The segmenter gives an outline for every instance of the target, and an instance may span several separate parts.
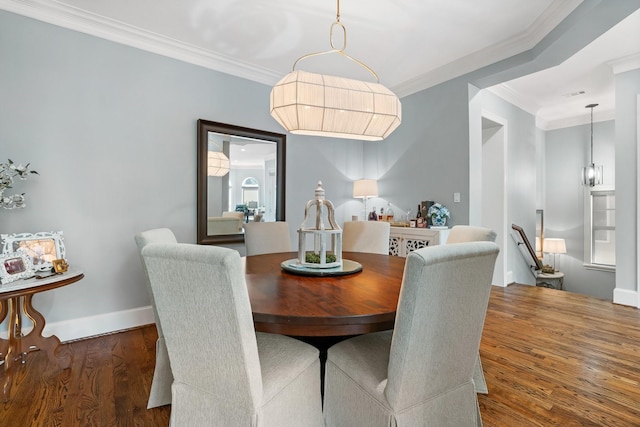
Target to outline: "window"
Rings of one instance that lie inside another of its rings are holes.
[[[615,254],[615,190],[590,190],[590,208],[587,234],[585,237],[585,260],[587,263],[587,267],[607,270],[614,269],[616,261]]]

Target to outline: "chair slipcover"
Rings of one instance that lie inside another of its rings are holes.
[[[457,225],[452,227],[447,240],[447,244],[471,242],[474,241],[486,241],[495,242],[496,234],[493,230],[483,227],[463,225]],[[484,375],[480,355],[478,352],[474,376],[474,381],[476,392],[484,394],[488,394],[488,389]]]
[[[317,348],[285,336],[255,332],[247,288],[239,254],[234,250],[212,246],[155,243],[147,245],[142,251],[163,330],[174,377],[170,422],[171,426],[314,427],[323,426],[320,390],[320,366]]]
[[[171,403],[171,386],[173,379],[165,342],[156,307],[150,285],[144,262],[142,262],[146,277],[147,289],[154,313],[155,320],[158,337],[156,344],[156,362],[148,402],[148,409],[169,404]],[[175,236],[171,230],[166,228],[154,229],[141,232],[135,235],[135,241],[140,252],[148,243],[177,243]]]
[[[476,241],[486,241],[495,242],[496,237],[496,233],[492,230],[488,228],[482,227],[463,225],[457,225],[452,227],[447,240],[447,244],[454,243],[460,243]]]
[[[221,214],[223,218],[236,218],[239,222],[237,231],[240,232],[242,231],[243,224],[245,216],[243,212],[231,211],[225,211]]]
[[[389,255],[389,247],[390,225],[388,222],[374,221],[345,221],[343,229],[343,251],[350,252],[363,252]]]
[[[472,378],[490,292],[493,269],[499,249],[493,242],[473,242],[464,244],[427,247],[413,252],[407,258],[394,330],[363,335],[340,342],[329,349],[326,366],[324,408],[326,427],[413,427],[433,425],[462,427],[482,425]]]
[[[291,252],[291,243],[288,224],[282,220],[277,222],[252,222],[245,224],[245,244],[247,256],[264,254],[268,253]]]

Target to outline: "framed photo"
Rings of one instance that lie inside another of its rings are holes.
[[[19,279],[28,278],[34,276],[34,269],[30,258],[25,251],[19,250],[21,251],[0,255],[0,283],[3,284],[9,283]]]
[[[52,269],[54,260],[65,259],[65,251],[62,234],[62,230],[55,232],[24,233],[16,234],[2,234],[3,248],[2,253],[7,254],[14,253],[20,250],[24,250],[30,259],[34,270],[39,271],[49,271]]]

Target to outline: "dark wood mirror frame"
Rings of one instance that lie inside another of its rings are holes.
[[[197,125],[197,244],[244,243],[244,234],[208,235],[207,231],[208,183],[207,169],[208,153],[208,132],[212,132],[234,136],[257,139],[274,142],[276,146],[276,208],[275,217],[276,221],[285,221],[285,207],[286,135],[238,126],[199,119]]]

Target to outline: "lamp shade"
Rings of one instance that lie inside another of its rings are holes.
[[[223,152],[215,151],[208,151],[208,159],[207,164],[208,176],[215,176],[220,177],[225,175],[229,173],[230,167],[230,162],[227,156]]]
[[[565,242],[565,240],[561,238],[544,238],[544,252],[552,254],[563,254],[567,252]]]
[[[591,164],[590,166],[585,166],[582,170],[582,183],[584,186],[588,186],[592,187],[596,185],[601,185],[603,182],[603,169],[602,165]]]
[[[287,130],[295,134],[323,136],[373,141],[384,139],[396,129],[401,122],[401,103],[397,96],[381,84],[307,72],[298,70],[285,75],[272,89],[270,99],[270,111],[275,120]]]
[[[354,181],[353,190],[353,197],[357,198],[378,197],[378,190],[377,181],[374,179],[362,179]]]

